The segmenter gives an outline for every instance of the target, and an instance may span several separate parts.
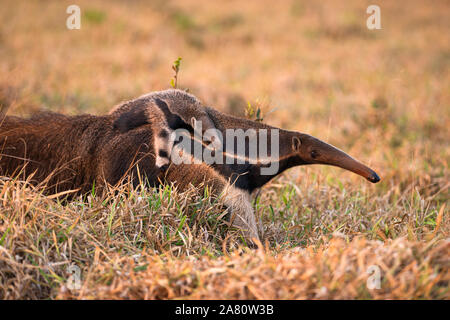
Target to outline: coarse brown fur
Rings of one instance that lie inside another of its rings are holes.
[[[136,164],[142,167],[150,181],[154,181],[159,171],[154,164],[155,160],[154,153],[149,144],[153,139],[153,133],[149,125],[145,125],[123,134],[113,127],[114,117],[110,115],[104,116],[85,115],[70,117],[53,113],[41,113],[26,119],[10,116],[5,117],[0,126],[0,174],[6,176],[18,176],[24,179],[28,179],[35,184],[45,184],[47,193],[52,193],[75,189],[83,193],[89,191],[94,183],[99,186],[105,182],[114,185],[128,173],[135,179]]]
[[[0,124],[0,176],[14,176],[20,174],[22,178],[27,179],[36,184],[45,184],[48,192],[57,192],[73,189],[79,189],[81,193],[90,190],[94,182],[98,187],[105,182],[114,185],[127,175],[135,179],[138,166],[150,183],[156,183],[160,172],[159,167],[155,165],[156,159],[161,151],[166,151],[169,159],[171,146],[169,142],[170,131],[166,133],[165,129],[175,129],[179,127],[189,127],[190,123],[185,123],[183,119],[190,120],[190,114],[203,122],[206,116],[199,102],[195,97],[180,90],[168,90],[152,93],[118,105],[110,114],[103,116],[83,115],[71,117],[49,112],[38,113],[27,119],[10,116],[4,117]],[[155,143],[158,138],[167,141]]]

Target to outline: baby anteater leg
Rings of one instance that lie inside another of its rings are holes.
[[[156,104],[152,102],[148,105],[147,109],[147,113],[152,130],[154,134],[155,165],[158,168],[162,171],[165,171],[169,165],[172,149],[173,143],[172,136],[173,130],[169,126],[166,118],[163,112]]]
[[[172,145],[171,146],[170,139],[171,131],[168,127],[152,126],[155,133],[154,149],[156,153],[155,166],[160,169],[164,171],[167,169],[170,161],[170,157]]]
[[[184,189],[192,183],[195,187],[201,185],[205,187],[208,186],[213,194],[222,198],[225,204],[230,211],[230,219],[231,225],[236,227],[242,231],[243,235],[249,242],[253,243],[254,238],[259,242],[258,228],[253,208],[251,202],[250,195],[245,191],[237,188],[232,185],[222,176],[213,169],[205,164],[181,164],[177,165],[171,164],[167,170],[165,176],[166,182],[174,182],[179,188]]]

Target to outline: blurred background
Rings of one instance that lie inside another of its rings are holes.
[[[375,1],[242,1],[17,1],[1,0],[0,49],[0,104],[10,105],[9,114],[24,116],[41,109],[72,114],[86,113],[101,114],[108,112],[115,104],[151,91],[169,88],[174,73],[171,67],[175,59],[182,57],[177,87],[185,88],[208,104],[224,112],[242,116],[248,103],[261,110],[265,122],[288,129],[312,134],[337,146],[374,168],[384,180],[376,187],[380,195],[410,188],[433,201],[448,201],[450,86],[449,66],[450,62],[450,3],[446,1]],[[330,183],[348,183],[356,181],[365,188],[358,177],[334,168],[293,169],[287,173],[290,180],[300,180],[314,174]],[[367,7],[375,3],[381,7],[381,30],[370,30],[366,27]],[[81,30],[70,30],[66,28],[67,6],[77,4],[81,10]]]

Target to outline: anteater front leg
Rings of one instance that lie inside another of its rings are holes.
[[[254,239],[259,240],[257,221],[255,215],[251,202],[250,194],[243,190],[237,188],[232,185],[222,176],[212,168],[205,164],[183,164],[176,165],[171,163],[165,174],[165,182],[173,182],[181,189],[187,188],[191,183],[195,186],[208,186],[213,194],[222,198],[225,205],[229,208],[231,214],[229,215],[232,226],[236,227],[242,231],[243,235],[249,242],[254,243]]]

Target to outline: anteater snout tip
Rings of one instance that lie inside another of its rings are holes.
[[[378,173],[372,172],[372,174],[367,178],[370,182],[375,183],[379,182],[381,180],[379,176],[376,174]]]

